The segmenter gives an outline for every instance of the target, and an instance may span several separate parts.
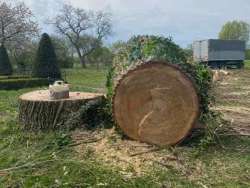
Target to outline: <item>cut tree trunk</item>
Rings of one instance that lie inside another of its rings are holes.
[[[118,78],[115,82],[116,85],[113,98],[113,115],[116,122],[124,132],[128,136],[134,139],[153,144],[160,145],[173,145],[178,143],[184,139],[192,129],[196,122],[199,116],[199,102],[195,87],[189,77],[185,74],[177,67],[164,62],[151,62],[143,63],[133,67],[130,67],[122,76],[118,76]]]
[[[91,100],[98,100],[104,96],[101,94],[90,93],[86,93],[70,92],[68,99],[50,100],[49,95],[49,90],[40,90],[32,92],[26,93],[19,97],[19,120],[23,128],[29,130],[40,130],[63,129],[70,129],[75,127],[64,127],[64,124],[69,117],[74,113],[75,113],[85,104]]]

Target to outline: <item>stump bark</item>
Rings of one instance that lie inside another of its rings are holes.
[[[199,116],[199,102],[196,90],[194,85],[187,75],[182,72],[178,67],[164,62],[148,62],[137,66],[133,67],[117,80],[113,98],[113,115],[116,122],[124,132],[128,136],[134,139],[153,144],[160,145],[173,145],[178,143],[186,137],[196,122]]]
[[[31,130],[44,130],[74,128],[72,127],[65,127],[64,124],[71,114],[76,112],[80,109],[82,105],[92,100],[98,100],[104,96],[101,94],[91,93],[69,92],[69,98],[65,99],[55,100],[51,100],[49,96],[49,90],[40,90],[38,91],[31,92],[21,95],[19,98],[19,120],[24,129]]]

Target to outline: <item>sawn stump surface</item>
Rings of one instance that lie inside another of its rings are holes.
[[[199,116],[199,106],[198,97],[192,81],[178,67],[165,63],[155,62],[143,64],[128,72],[119,80],[115,90],[115,94],[113,100],[113,111],[116,122],[125,133],[128,136],[134,139],[158,145],[173,145],[182,141],[192,128]]]
[[[49,90],[39,90],[24,94],[19,97],[19,121],[23,128],[29,130],[44,130],[73,128],[75,127],[65,127],[65,122],[73,115],[78,112],[81,107],[85,105],[88,101],[92,101],[97,100],[105,96],[102,94],[95,93],[75,92],[69,92],[69,98],[56,100],[51,100],[49,96]]]

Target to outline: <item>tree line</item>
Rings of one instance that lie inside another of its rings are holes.
[[[64,68],[70,68],[78,64],[85,68],[86,68],[87,64],[96,65],[97,68],[103,65],[107,65],[111,64],[113,56],[116,50],[116,46],[121,46],[122,42],[117,42],[112,45],[112,47],[105,47],[103,40],[111,35],[112,35],[112,18],[110,13],[103,11],[90,11],[80,8],[76,8],[69,4],[64,4],[62,8],[53,19],[48,20],[47,24],[50,24],[54,26],[54,34],[50,36],[53,45],[57,56],[58,66]],[[14,65],[16,70],[22,72],[31,70],[36,60],[39,41],[39,36],[41,35],[39,25],[32,11],[22,2],[6,2],[6,0],[0,0],[0,42],[2,57],[6,58],[6,54],[9,54],[11,64]],[[249,41],[249,24],[242,21],[230,21],[225,24],[219,33],[218,38],[223,39],[236,39]],[[12,72],[12,68],[8,66],[3,69],[8,69],[9,72]],[[189,51],[187,53],[192,54]]]
[[[63,68],[69,68],[73,66],[73,64],[79,62],[84,69],[87,63],[96,65],[97,66],[110,64],[112,61],[112,54],[110,49],[104,46],[103,40],[112,33],[111,16],[108,12],[100,11],[97,12],[84,10],[85,9],[76,8],[69,4],[65,4],[55,17],[46,23],[54,26],[54,34],[50,37],[58,59],[59,66]],[[31,69],[34,61],[36,61],[40,33],[40,29],[38,23],[30,9],[22,2],[17,2],[13,3],[0,0],[0,47],[8,52],[10,60],[20,72]]]

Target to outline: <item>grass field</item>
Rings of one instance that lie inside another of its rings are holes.
[[[250,60],[246,60],[248,61],[245,61],[245,67],[249,69],[250,67]]]
[[[113,187],[208,187],[250,187],[250,140],[249,136],[230,135],[220,136],[220,144],[212,146],[201,152],[197,153],[198,147],[192,144],[170,148],[161,148],[158,152],[151,146],[124,139],[112,129],[99,129],[89,133],[81,129],[71,132],[47,132],[31,133],[20,130],[17,120],[18,110],[18,95],[34,89],[24,89],[16,91],[8,91],[0,90],[0,187]],[[218,85],[217,107],[227,119],[234,118],[232,125],[236,131],[248,130],[248,121],[242,122],[240,118],[250,117],[250,62],[247,62],[245,71],[235,71],[224,81]],[[66,71],[66,79],[71,85],[72,90],[100,92],[104,92],[105,78],[106,71],[74,69]],[[102,137],[97,142],[74,145],[75,141],[84,140],[87,135]]]

